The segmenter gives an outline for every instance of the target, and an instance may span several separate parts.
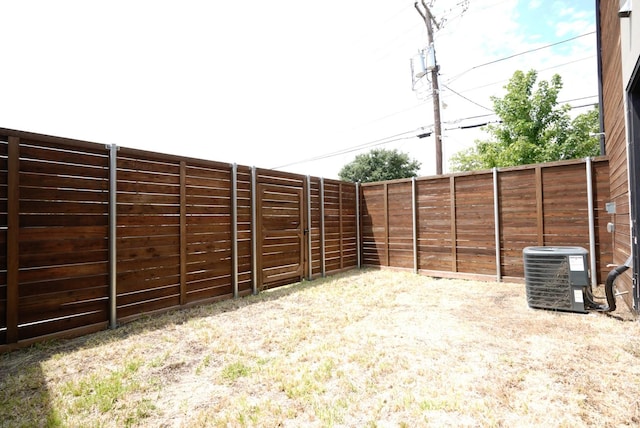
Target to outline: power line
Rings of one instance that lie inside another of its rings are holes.
[[[387,119],[394,116],[423,106],[431,97],[429,96],[415,105],[388,114],[377,118],[365,123],[364,125],[370,125]],[[595,56],[590,56],[567,62],[562,63],[545,68],[536,70],[534,71],[539,72],[546,71],[551,69],[558,68],[575,63],[593,58]],[[502,80],[462,90],[457,93],[457,95],[479,89],[509,81],[509,79],[504,79]],[[460,76],[459,75],[447,81],[447,85]],[[479,65],[468,70],[468,71],[481,66]],[[447,86],[448,89],[454,92],[451,88]]]
[[[474,70],[482,67],[500,62],[530,53],[545,49],[565,43],[584,37],[595,34],[595,30],[591,32],[585,33],[574,37],[546,45],[540,47],[534,48],[504,57],[484,63],[477,65],[466,70],[449,80],[449,83],[467,73]]]
[[[488,125],[494,123],[502,123],[502,120],[496,120],[494,121],[487,121],[482,123],[469,125],[464,125],[456,127],[452,127],[444,129],[444,131],[461,130],[475,128]],[[449,124],[461,122],[467,120],[474,118],[478,118],[492,116],[492,114],[488,114],[486,115],[482,115],[459,119],[453,121],[445,122]],[[586,103],[588,104],[574,105],[576,106],[569,105],[570,110],[589,107],[593,107],[595,103]],[[562,104],[567,103],[571,101],[576,101],[596,97],[598,96],[596,95],[592,96],[576,98],[558,103],[558,104]]]
[[[493,110],[478,103],[470,99],[454,90],[444,83],[443,86],[456,95],[471,103],[484,109],[493,112]]]
[[[416,138],[416,133],[424,130],[424,128],[419,128],[414,130],[404,132],[387,137],[343,149],[325,154],[297,161],[271,168],[275,170],[299,164],[311,162],[345,154],[361,150],[367,148],[374,147],[405,139]],[[414,134],[409,136],[402,136],[408,134]]]
[[[434,125],[428,125],[413,130],[400,133],[387,137],[353,146],[337,151],[297,161],[271,168],[275,170],[291,166],[325,159],[369,148],[387,144],[394,142],[408,139],[429,137],[433,133],[427,130]],[[488,125],[494,123],[502,123],[501,119],[492,121],[487,121],[480,123],[465,125],[443,129],[443,131],[463,130],[476,128]],[[450,121],[444,122],[445,123],[451,124],[471,119],[478,119],[484,117],[494,116],[495,113],[490,114],[471,116]],[[563,104],[574,101],[597,97],[597,95],[574,98],[569,100],[559,102],[558,104]],[[569,107],[575,109],[594,106],[594,103],[589,103]]]
[[[562,67],[579,62],[584,61],[595,58],[595,55],[590,55],[590,56],[570,61],[544,68],[535,70],[536,72],[540,72],[547,71],[553,69]],[[504,82],[508,82],[510,79],[502,79],[502,80],[465,89],[459,92],[464,93],[491,86],[499,84]],[[455,78],[453,78],[446,83],[450,83]]]
[[[430,127],[427,126],[369,142],[337,151],[282,165],[272,168],[273,169],[279,169],[303,163],[311,162],[345,154],[368,148],[386,144],[405,139],[417,138],[416,132],[422,131],[424,136],[431,134],[423,131]],[[516,57],[562,44],[596,33],[593,31],[543,46],[514,54],[472,67],[456,76],[448,81],[449,84],[464,74],[479,68]],[[469,99],[446,85],[444,85],[449,90],[460,97],[489,111],[493,111],[492,110]],[[394,115],[400,113],[416,108],[423,104],[420,104],[401,111],[393,113],[373,121],[369,123],[374,123]],[[454,123],[475,118],[487,117],[493,114],[487,114],[458,119],[454,121],[448,121],[445,123]],[[469,125],[463,127],[451,128],[445,130],[464,129],[473,128],[483,126],[493,122],[488,122],[483,124]],[[549,68],[559,67],[586,59],[572,61]],[[587,107],[594,104],[586,104],[584,105],[570,107],[573,108],[580,108]],[[566,101],[564,103],[581,99],[586,99],[594,96],[578,98]],[[405,136],[408,134],[415,134],[410,136]]]

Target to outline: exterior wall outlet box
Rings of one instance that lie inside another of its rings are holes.
[[[609,214],[616,214],[616,203],[614,202],[609,202],[605,204],[606,212]]]

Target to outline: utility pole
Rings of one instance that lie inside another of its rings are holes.
[[[436,157],[436,175],[442,175],[442,136],[440,112],[439,90],[438,75],[439,67],[435,58],[435,50],[433,38],[433,32],[432,23],[439,29],[438,25],[435,21],[428,6],[426,5],[425,0],[420,0],[424,8],[424,12],[420,9],[417,0],[414,4],[414,6],[423,19],[427,28],[429,48],[433,54],[433,66],[430,71],[431,75],[432,89],[432,96],[434,115],[434,126]]]

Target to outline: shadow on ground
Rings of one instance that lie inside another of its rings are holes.
[[[103,331],[71,339],[60,339],[37,344],[30,347],[16,350],[0,355],[0,427],[25,426],[42,426],[53,427],[62,425],[61,419],[52,400],[43,368],[43,363],[53,358],[61,358],[65,355],[81,349],[90,349],[96,346],[118,341],[148,331],[164,329],[171,325],[178,325],[189,321],[237,310],[257,303],[276,300],[310,288],[321,286],[329,280],[359,276],[367,270],[354,270],[333,275],[329,278],[321,278],[311,281],[305,281],[263,291],[257,295],[250,296],[156,314],[143,317],[123,325],[116,329]]]

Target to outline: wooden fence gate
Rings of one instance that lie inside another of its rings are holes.
[[[262,289],[289,283],[302,279],[304,272],[304,224],[303,189],[284,185],[260,183],[258,189],[258,211],[259,251],[258,255],[262,273],[259,277],[258,287]]]

